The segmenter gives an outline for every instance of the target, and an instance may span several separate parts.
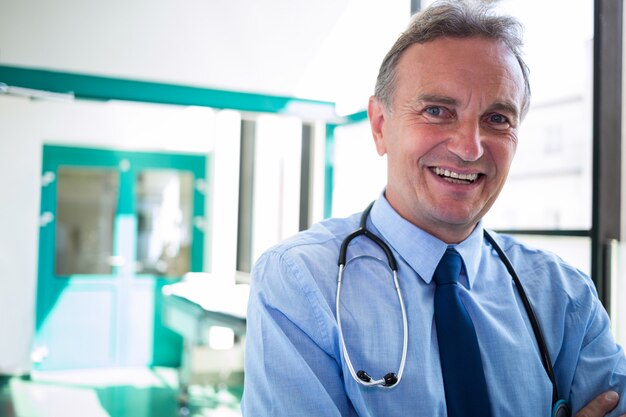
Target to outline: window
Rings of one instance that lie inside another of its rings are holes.
[[[119,175],[115,169],[106,169],[67,167],[60,167],[58,171],[57,202],[57,219],[55,233],[55,275],[66,277],[76,274],[112,274],[114,223],[116,214],[119,190]]]

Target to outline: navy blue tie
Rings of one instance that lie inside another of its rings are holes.
[[[461,256],[454,249],[448,248],[437,267],[434,274],[434,280],[437,285],[434,302],[435,318],[448,415],[450,417],[491,417],[492,413],[475,329],[470,317],[460,299],[458,281],[461,270],[462,262]]]

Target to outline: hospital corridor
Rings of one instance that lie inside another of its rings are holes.
[[[256,261],[268,249],[325,219],[348,217],[363,210],[386,191],[388,158],[377,153],[367,111],[381,61],[411,17],[435,0],[250,0],[230,1],[114,0],[106,2],[59,0],[0,0],[0,335],[0,417],[241,417],[247,332],[251,276]],[[518,18],[525,25],[525,57],[531,69],[532,98],[505,187],[480,225],[555,254],[591,278],[619,343],[626,344],[626,268],[626,204],[622,113],[622,71],[613,58],[622,58],[622,19],[611,20],[613,6],[623,13],[623,0],[552,0],[540,6],[521,0],[480,0]]]

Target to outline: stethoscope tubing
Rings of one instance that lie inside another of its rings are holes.
[[[484,236],[498,254],[512,278],[515,284],[528,316],[539,350],[543,366],[553,386],[553,404],[557,403],[559,399],[558,391],[555,377],[548,350],[539,321],[538,321],[531,303],[519,278],[508,257],[488,231],[484,230]]]
[[[336,299],[336,312],[339,334],[346,363],[353,378],[360,384],[364,386],[379,386],[385,388],[391,388],[396,385],[401,381],[405,366],[408,348],[408,322],[406,310],[400,288],[396,270],[392,270],[394,284],[400,305],[402,314],[403,330],[403,345],[402,354],[396,381],[393,385],[387,385],[383,377],[375,380],[365,381],[358,377],[348,353],[345,342],[341,320],[340,297],[342,283],[343,273],[346,265],[342,264],[339,267],[338,283]]]

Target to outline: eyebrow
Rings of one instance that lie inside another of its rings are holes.
[[[447,96],[438,95],[430,94],[422,94],[415,99],[412,103],[431,102],[452,105],[458,105],[458,100],[454,98]]]

